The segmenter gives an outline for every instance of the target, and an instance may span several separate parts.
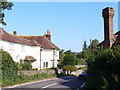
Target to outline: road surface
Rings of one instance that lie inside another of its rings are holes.
[[[83,90],[85,85],[84,81],[79,80],[78,78],[74,76],[69,76],[71,77],[65,77],[53,79],[38,81],[40,82],[31,83],[23,85],[11,87],[7,89],[4,90],[39,90],[44,89],[42,90],[47,89],[49,90],[49,89],[53,90],[56,89],[54,90],[63,89],[67,90],[65,89],[70,90]]]

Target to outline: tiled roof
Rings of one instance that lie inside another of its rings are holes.
[[[3,28],[0,28],[0,38],[1,36],[0,40],[1,38],[2,40],[16,43],[23,44],[31,46],[34,46],[39,45],[33,40],[29,40],[24,38],[20,36],[15,35],[7,33],[4,29],[3,31]]]
[[[0,39],[2,39],[2,40],[11,42],[23,44],[31,46],[39,46],[44,48],[45,49],[54,49],[52,48],[56,49],[60,49],[49,40],[44,36],[20,36],[7,33],[3,28],[0,28]]]
[[[36,61],[36,59],[32,56],[26,56],[24,60],[29,61]]]
[[[119,31],[115,33],[114,36],[114,43],[120,43],[120,31]],[[103,40],[100,44],[99,42],[99,45],[104,43],[104,42]]]
[[[48,40],[46,36],[22,36],[29,40],[34,40],[38,42],[36,43],[39,43],[43,48],[48,49],[60,49],[55,45],[49,40]]]
[[[116,32],[114,35],[116,36],[116,40],[115,43],[120,43],[120,31]]]

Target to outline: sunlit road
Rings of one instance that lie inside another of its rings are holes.
[[[84,81],[79,80],[78,78],[74,76],[69,76],[71,77],[66,77],[54,79],[44,80],[39,82],[31,83],[26,85],[22,85],[14,87],[9,88],[9,90],[14,90],[12,89],[17,90],[28,90],[26,89],[30,90],[34,90],[47,89],[65,89],[69,90],[67,89],[72,90],[83,90],[85,84]]]

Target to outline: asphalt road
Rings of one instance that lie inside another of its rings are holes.
[[[54,79],[44,80],[39,82],[31,83],[23,85],[12,87],[8,89],[4,89],[7,90],[35,90],[46,89],[44,90],[48,89],[52,89],[50,90],[56,89],[54,90],[62,89],[67,90],[65,89],[70,90],[83,90],[84,89],[84,85],[85,85],[84,81],[79,80],[78,78],[74,76],[69,76],[71,77],[66,77]]]

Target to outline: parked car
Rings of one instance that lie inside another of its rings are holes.
[[[79,74],[78,78],[81,80],[85,80],[87,76],[87,73],[85,72],[80,74]]]

